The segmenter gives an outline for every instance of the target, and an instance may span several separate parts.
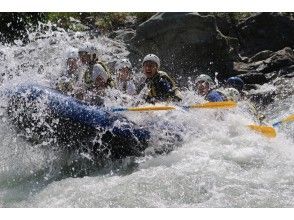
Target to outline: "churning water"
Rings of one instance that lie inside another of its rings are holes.
[[[98,168],[90,175],[79,178],[64,173],[61,168],[72,159],[57,150],[51,142],[35,143],[28,142],[11,124],[6,115],[7,100],[2,96],[0,114],[0,207],[7,207],[294,207],[294,125],[290,123],[278,128],[278,136],[272,140],[248,129],[246,125],[254,123],[254,117],[241,107],[229,110],[196,109],[188,111],[180,109],[168,112],[125,112],[124,115],[138,124],[153,124],[151,144],[144,157],[130,158]],[[127,56],[128,52],[124,44],[104,37],[91,39],[83,33],[68,33],[60,29],[54,30],[49,26],[46,30],[30,33],[30,44],[22,45],[19,41],[15,46],[0,45],[0,70],[2,75],[1,92],[13,88],[21,83],[33,83],[52,87],[65,67],[66,50],[70,47],[78,47],[86,41],[94,42],[102,53],[98,56],[106,62],[112,62]],[[274,122],[294,112],[294,96],[275,101],[265,112],[269,123]],[[182,139],[179,143],[162,135],[165,124],[175,128]],[[188,89],[183,92],[185,103],[190,104],[203,101]],[[110,106],[119,106],[126,99],[118,94],[115,102],[111,97],[105,102]],[[155,155],[153,150],[165,146],[173,149],[170,153]]]

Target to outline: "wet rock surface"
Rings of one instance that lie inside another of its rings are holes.
[[[218,72],[218,77],[221,82],[231,76],[240,76],[248,86],[245,87],[251,99],[263,105],[270,103],[277,97],[285,97],[281,93],[289,95],[293,89],[287,84],[291,85],[291,79],[294,75],[294,55],[293,51],[294,39],[294,23],[293,18],[279,13],[257,13],[241,22],[237,24],[228,13],[225,19],[205,13],[158,13],[147,21],[139,25],[136,30],[134,37],[125,41],[129,45],[130,57],[133,63],[139,65],[142,58],[149,53],[156,53],[162,60],[162,68],[170,72],[175,75],[179,75],[184,79],[188,76],[195,77],[202,73],[213,75]],[[276,86],[276,89],[267,91],[258,89],[265,84]]]
[[[244,54],[252,55],[264,50],[269,50],[276,51],[288,46],[293,48],[294,44],[294,20],[287,16],[285,16],[280,13],[260,13],[249,18],[237,25],[238,31],[240,35],[243,47],[241,52]]]
[[[294,63],[294,55],[293,50],[289,47],[285,47],[284,49],[274,52],[268,50],[260,52],[248,59],[248,62],[234,62],[234,71],[244,79],[245,83],[251,83],[256,82],[254,83],[262,84],[267,82],[279,76],[287,75],[292,73],[294,69],[293,67]]]
[[[293,13],[252,13],[251,17],[237,21],[234,17],[234,13],[223,13],[226,16],[218,16],[222,13],[193,13],[179,12],[175,13],[157,13],[148,20],[142,23],[139,22],[136,16],[129,16],[124,23],[124,26],[105,34],[115,42],[123,42],[129,53],[124,54],[129,57],[135,69],[140,69],[143,57],[149,53],[156,53],[161,59],[161,68],[176,78],[180,86],[187,86],[187,78],[191,76],[192,80],[202,73],[214,76],[217,71],[219,81],[224,82],[229,76],[240,76],[246,84],[245,88],[257,97],[279,96],[284,97],[281,93],[290,94],[284,90],[294,90],[287,83],[294,75],[294,26]],[[70,19],[70,25],[81,31],[88,32],[92,38],[100,38],[102,34],[95,22],[95,18],[88,13],[84,13],[80,20]],[[266,84],[276,86],[275,92],[271,92],[267,95],[260,91],[259,87]],[[14,26],[12,21],[11,26],[4,27],[9,31]],[[1,19],[6,19],[8,14],[2,14]],[[264,103],[268,103],[271,98],[266,98]],[[106,60],[112,68],[112,61]],[[9,13],[14,18],[17,14]]]
[[[148,53],[154,53],[162,58],[162,68],[176,75],[188,76],[197,74],[201,72],[208,73],[220,72],[222,77],[231,71],[233,67],[234,52],[231,46],[237,39],[224,36],[217,28],[214,16],[209,15],[205,16],[197,13],[158,13],[147,21],[139,25],[137,28],[135,37],[128,42],[131,52],[130,57],[133,62],[138,63],[138,60]]]

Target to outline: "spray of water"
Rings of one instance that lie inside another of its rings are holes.
[[[293,207],[294,183],[293,124],[288,124],[278,129],[278,138],[269,139],[248,129],[246,125],[256,123],[256,119],[241,105],[235,109],[227,110],[198,109],[188,111],[181,108],[167,112],[125,112],[121,113],[133,122],[148,127],[151,132],[151,140],[144,157],[128,158],[122,161],[111,162],[111,166],[106,165],[95,169],[90,176],[75,178],[63,170],[65,166],[75,160],[78,154],[67,154],[55,147],[54,141],[30,142],[10,122],[6,116],[7,100],[2,96],[1,101],[0,150],[0,205],[4,207]],[[24,45],[20,43],[15,45],[0,45],[1,93],[25,83],[33,83],[53,88],[65,68],[65,53],[69,47],[78,47],[89,40],[98,46],[101,59],[109,64],[127,56],[129,52],[123,43],[114,41],[105,37],[93,38],[84,33],[68,33],[61,29],[56,29],[50,24],[29,35],[30,43]],[[274,101],[265,111],[269,124],[282,118],[293,112],[293,96],[286,99]],[[110,107],[124,105],[131,106],[140,101],[140,97],[132,98],[111,89],[104,103]],[[191,90],[193,89],[183,89],[184,101],[181,105],[205,101]],[[40,113],[44,114],[44,105],[40,102]],[[83,152],[83,156],[90,161],[88,153]],[[275,89],[270,86],[262,89]],[[135,77],[140,77],[139,73],[135,73]],[[92,140],[100,142],[99,138]]]

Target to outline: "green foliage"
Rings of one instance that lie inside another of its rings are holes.
[[[51,22],[52,23],[57,24],[57,25],[62,27],[66,29],[70,28],[70,17],[77,19],[81,18],[80,17],[80,13],[64,12],[49,12],[51,13],[46,13],[46,20]]]
[[[137,17],[137,21],[138,23],[142,23],[149,19],[151,17],[155,14],[157,13],[154,12],[132,12],[134,13],[129,13],[132,15]]]
[[[111,12],[109,13],[102,13],[96,14],[96,23],[95,23],[100,29],[107,30],[111,30],[116,29],[125,25],[127,18],[131,16],[136,17],[137,21],[135,22],[140,23],[141,23],[147,20],[153,15],[156,13],[142,12],[135,12],[137,13],[129,12]]]
[[[111,13],[103,13],[97,14],[95,18],[96,22],[95,23],[97,26],[98,27],[103,30],[112,30],[118,28],[119,26],[123,26],[129,13],[119,12],[113,12]]]
[[[56,23],[57,22],[61,19],[68,19],[68,21],[70,17],[76,17],[76,19],[79,15],[79,13],[59,12],[49,12],[51,13],[46,13],[47,15],[47,19],[51,21],[52,22]]]
[[[0,42],[12,42],[17,39],[21,39],[26,41],[27,35],[27,30],[31,30],[35,28],[38,24],[38,22],[42,22],[46,23],[50,21],[52,23],[58,26],[66,29],[70,29],[74,31],[81,31],[86,30],[87,26],[91,28],[97,27],[103,31],[110,31],[126,27],[126,23],[131,20],[137,24],[139,24],[149,19],[149,18],[156,13],[144,12],[100,12],[93,12],[89,13],[83,12],[60,12],[38,13],[16,13],[0,13],[0,23],[2,24],[0,28]],[[82,22],[72,22],[71,18],[81,21]]]
[[[141,23],[147,20],[153,15],[156,13],[144,12],[99,12],[83,13],[85,12],[79,13],[69,13],[61,12],[57,13],[53,12],[54,13],[48,13],[47,18],[47,20],[60,26],[67,29],[69,28],[73,29],[70,25],[70,17],[72,17],[78,20],[82,21],[83,24],[87,25],[91,23],[96,26],[100,29],[106,31],[110,31],[124,26],[128,17],[132,16],[137,18],[137,23]],[[90,17],[95,20],[90,21],[86,18],[90,18]]]

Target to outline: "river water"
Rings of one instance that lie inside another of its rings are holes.
[[[152,140],[145,157],[128,159],[98,169],[90,175],[79,178],[61,174],[60,169],[66,162],[49,143],[35,144],[28,142],[14,129],[5,114],[7,100],[1,98],[0,153],[0,207],[294,207],[294,123],[287,124],[277,129],[278,137],[270,139],[248,129],[246,125],[254,123],[254,118],[241,105],[235,109],[225,110],[198,109],[188,111],[181,109],[169,112],[125,112],[124,115],[137,123],[148,123],[161,124],[152,130]],[[15,45],[0,45],[0,68],[2,76],[1,92],[13,88],[21,83],[33,83],[53,87],[55,80],[65,67],[65,52],[70,46],[79,47],[83,42],[90,41],[98,46],[102,60],[109,62],[126,57],[128,53],[124,44],[104,37],[92,39],[82,33],[67,33],[61,29],[53,31],[49,26],[48,30],[39,31],[30,34],[31,43],[24,45],[20,42]],[[281,100],[277,100],[264,111],[270,124],[294,112],[294,96]],[[167,154],[153,155],[153,150],[173,140],[168,140],[162,137],[162,124],[167,123],[176,128],[183,141],[168,144],[173,150]],[[187,88],[183,93],[186,104],[204,101]],[[108,103],[114,106],[118,103],[110,99]],[[267,89],[274,89],[271,85]]]

